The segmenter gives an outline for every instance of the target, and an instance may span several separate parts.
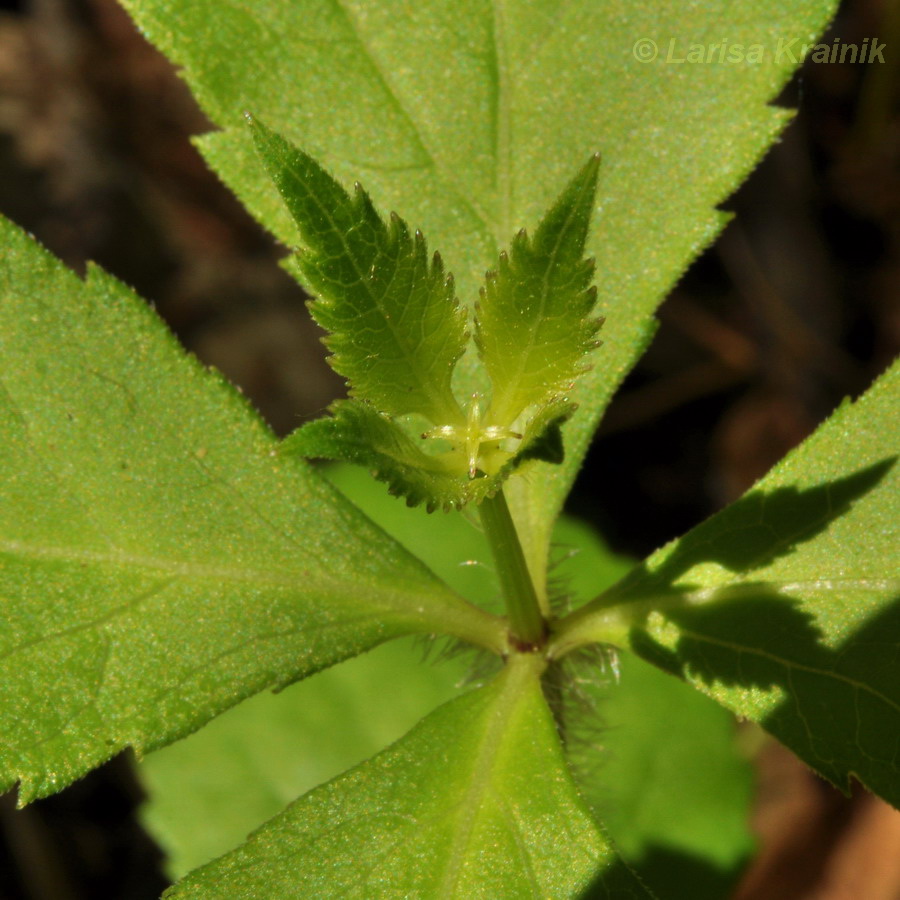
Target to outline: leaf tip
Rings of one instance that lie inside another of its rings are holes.
[[[582,174],[591,186],[591,190],[594,190],[601,161],[601,155],[599,151],[595,151],[589,158],[582,171]]]

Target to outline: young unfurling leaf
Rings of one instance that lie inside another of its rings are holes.
[[[595,302],[595,290],[592,286],[593,262],[582,257],[593,208],[600,155],[594,155],[567,187],[530,238],[523,229],[514,237],[510,252],[501,254],[498,270],[488,275],[477,312],[475,340],[494,388],[487,423],[509,425],[528,407],[544,404],[567,391],[585,367],[584,356],[597,344],[595,336],[601,322],[589,316]]]
[[[520,231],[496,273],[489,273],[479,309],[477,343],[492,388],[489,402],[474,394],[462,408],[452,390],[453,369],[466,348],[465,317],[437,254],[429,264],[424,239],[394,214],[387,225],[358,184],[352,197],[312,159],[259,123],[250,120],[259,153],[298,226],[303,245],[291,260],[300,280],[316,294],[310,306],[316,320],[331,333],[326,340],[333,367],[348,379],[352,401],[334,405],[331,417],[303,427],[285,443],[286,451],[364,464],[409,503],[450,509],[493,495],[507,477],[527,460],[562,461],[561,424],[576,408],[564,395],[584,366],[583,357],[594,345],[599,322],[588,317],[594,301],[592,263],[582,258],[591,216],[599,158],[592,156],[539,225],[532,240]],[[409,414],[425,419],[434,427],[408,426]]]
[[[425,503],[430,510],[438,507],[447,508],[461,505],[463,484],[450,462],[436,455],[429,455],[395,422],[381,414],[370,405],[356,400],[336,401],[331,408],[331,415],[308,423],[289,435],[281,445],[284,452],[310,458],[335,459],[367,467],[378,479],[387,483],[392,493],[406,497],[409,506]]]
[[[463,423],[463,414],[450,388],[453,368],[466,347],[465,313],[455,299],[452,277],[445,275],[439,256],[429,261],[424,238],[395,214],[385,224],[359,184],[352,196],[311,158],[257,121],[250,121],[258,151],[296,223],[303,245],[291,260],[301,282],[315,295],[309,307],[318,323],[330,333],[326,340],[334,369],[348,380],[351,393],[370,402],[379,410],[392,415],[419,413],[437,425]]]
[[[349,462],[369,468],[375,478],[388,484],[391,493],[405,497],[408,506],[425,504],[429,510],[460,508],[469,502],[477,502],[496,491],[507,477],[528,460],[538,459],[558,463],[562,458],[561,424],[572,414],[572,406],[563,402],[549,404],[532,419],[512,453],[495,447],[489,455],[495,464],[491,471],[472,479],[464,469],[466,462],[460,449],[430,455],[396,422],[361,401],[350,400],[333,403],[330,416],[320,418],[299,428],[283,441],[282,451],[310,458],[323,458]]]

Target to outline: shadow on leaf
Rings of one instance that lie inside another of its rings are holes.
[[[745,867],[747,860],[742,860],[737,866],[721,869],[699,857],[663,846],[652,846],[645,851],[641,858],[628,866],[620,860],[604,871],[588,889],[580,896],[579,900],[604,900],[622,897],[656,897],[660,900],[724,900],[730,895]]]
[[[655,572],[637,571],[611,592],[619,597],[638,594],[667,598],[660,610],[678,634],[650,626],[631,630],[631,648],[650,663],[700,686],[715,699],[759,723],[788,746],[818,772],[846,792],[852,775],[894,804],[900,804],[900,769],[897,759],[900,720],[900,592],[890,579],[878,579],[879,561],[872,559],[872,575],[859,575],[843,588],[823,573],[821,580],[791,583],[789,595],[775,583],[738,579],[721,587],[703,589],[678,581],[699,563],[715,562],[744,577],[763,565],[800,548],[879,484],[896,462],[894,456],[837,481],[803,491],[785,487],[771,492],[755,491],[687,536],[678,548]],[[827,603],[815,596],[826,591]]]
[[[735,703],[831,782],[847,792],[851,774],[893,804],[900,805],[900,771],[896,758],[900,721],[900,596],[894,597],[885,610],[854,632],[840,645],[832,648],[820,642],[812,618],[797,607],[797,602],[761,585],[747,585],[758,592],[753,596],[722,600],[702,606],[671,609],[666,615],[681,631],[674,648],[665,647],[644,631],[634,631],[632,647],[643,658],[678,676],[705,684],[711,695],[728,705]],[[775,696],[734,695],[734,688],[778,692]]]
[[[700,563],[715,562],[735,573],[747,574],[793,552],[801,545],[817,536],[880,483],[897,462],[894,455],[850,475],[803,491],[790,486],[773,490],[755,489],[689,533],[663,565],[652,574],[638,570],[622,589],[650,577],[654,583],[674,585],[681,576]]]
[[[682,674],[685,667],[709,685],[717,681],[730,685],[766,688],[786,686],[783,668],[774,657],[780,648],[793,660],[814,667],[828,667],[831,652],[819,642],[821,633],[815,624],[814,617],[800,608],[798,601],[780,594],[768,584],[741,584],[740,596],[730,598],[727,587],[704,605],[675,608],[666,611],[666,617],[679,627],[680,637],[674,651],[659,644],[643,631],[636,629],[633,633],[633,646],[642,656],[674,674]]]

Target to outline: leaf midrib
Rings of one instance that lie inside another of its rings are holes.
[[[759,581],[737,580],[705,585],[699,588],[685,592],[678,591],[677,587],[670,591],[643,595],[637,598],[641,603],[649,603],[663,607],[675,597],[685,601],[694,607],[716,600],[718,594],[727,591],[729,600],[744,596],[755,596],[762,590],[770,590],[778,593],[799,594],[810,591],[833,590],[855,590],[900,591],[900,578],[859,576],[855,577],[825,577],[784,581],[771,580]]]
[[[457,826],[446,864],[444,877],[437,895],[442,898],[454,898],[457,886],[477,822],[483,811],[483,800],[491,791],[491,780],[504,742],[509,736],[508,727],[516,712],[530,678],[534,677],[530,659],[518,658],[509,662],[508,681],[499,695],[493,702],[489,720],[478,746],[472,768],[473,774],[464,797],[457,808]]]
[[[348,579],[323,576],[323,570],[314,566],[292,569],[267,567],[266,569],[184,561],[118,551],[103,552],[62,546],[39,546],[19,541],[0,539],[0,553],[24,558],[138,568],[186,578],[244,582],[297,589],[301,584],[305,588],[314,583],[328,589],[338,585],[345,590],[348,586]],[[392,597],[405,592],[395,587],[388,592],[368,584],[366,592],[389,593]],[[410,591],[411,595],[416,596],[418,592]]]
[[[492,100],[490,114],[494,148],[494,180],[499,202],[499,219],[496,224],[496,238],[501,242],[511,233],[512,183],[511,144],[511,105],[512,81],[510,77],[508,56],[505,37],[505,10],[503,0],[493,0],[490,20],[492,45]]]
[[[790,671],[798,671],[841,682],[860,692],[866,693],[900,714],[900,703],[892,700],[870,685],[857,680],[834,669],[825,669],[785,658],[761,648],[749,647],[739,643],[718,638],[679,627],[680,638],[687,637],[694,641],[724,648],[735,652],[738,656],[744,654],[768,660]]]
[[[900,594],[900,578],[890,578],[861,576],[853,578],[843,577],[828,577],[789,581],[734,581],[700,587],[693,590],[678,590],[675,586],[642,592],[635,586],[630,588],[626,597],[612,589],[572,612],[559,626],[554,641],[557,652],[564,647],[566,653],[587,643],[608,641],[610,637],[609,616],[618,613],[635,620],[650,612],[658,612],[685,607],[695,608],[736,599],[753,599],[762,592],[796,596],[803,600],[805,595],[826,592],[876,592],[880,594]],[[809,608],[813,615],[818,611],[814,608]]]
[[[396,110],[409,127],[421,151],[428,160],[431,168],[444,185],[453,193],[462,207],[467,209],[480,224],[491,243],[496,243],[496,238],[489,226],[489,217],[473,198],[467,197],[449,177],[445,167],[439,162],[438,157],[426,140],[417,122],[401,101],[397,91],[379,62],[363,39],[360,27],[343,0],[330,0],[334,9],[345,21],[349,32],[355,40],[363,56],[368,60],[375,76]]]

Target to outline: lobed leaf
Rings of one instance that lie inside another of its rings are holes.
[[[510,426],[527,407],[546,404],[572,389],[575,379],[586,370],[585,355],[598,344],[594,338],[601,322],[588,317],[596,301],[596,290],[590,286],[594,264],[582,257],[593,210],[599,155],[594,155],[571,182],[539,224],[531,240],[523,229],[514,237],[509,254],[501,252],[498,270],[488,274],[477,311],[475,336],[480,356],[490,377],[492,388],[489,423]]]
[[[608,870],[607,890],[616,896],[646,896],[626,870],[616,866],[612,849],[588,814],[568,774],[551,715],[541,692],[536,659],[518,656],[492,683],[441,706],[396,744],[360,766],[306,795],[254,834],[244,846],[189,875],[166,895],[172,898],[247,898],[265,896],[306,898],[311,896],[486,898],[528,896],[568,899],[585,887],[599,867]]]
[[[896,551],[900,541],[900,467],[896,466],[900,429],[896,413],[900,376],[899,361],[856,403],[846,404],[742,499],[659,552],[617,586],[576,613],[561,626],[557,651],[585,640],[608,640],[620,605],[635,612],[635,625],[625,639],[643,657],[682,677],[741,716],[757,721],[824,777],[846,791],[853,776],[894,805],[900,806],[900,559]]]
[[[309,156],[255,120],[250,120],[257,148],[297,225],[303,245],[290,260],[302,283],[315,295],[309,307],[318,323],[330,333],[325,339],[333,368],[348,380],[351,394],[374,404],[380,410],[396,416],[417,412],[437,425],[462,424],[464,417],[450,387],[453,369],[466,347],[465,314],[454,297],[452,276],[445,275],[438,254],[429,262],[422,233],[411,235],[405,222],[394,213],[385,225],[358,183],[352,197]]]
[[[0,220],[4,256],[0,272],[0,470],[0,597],[5,625],[0,636],[0,788],[20,780],[22,801],[54,792],[130,744],[141,753],[185,735],[225,709],[266,686],[281,686],[401,634],[447,632],[502,649],[503,625],[458,597],[301,462],[277,456],[277,441],[233,389],[185,355],[156,316],[123,285],[92,266],[84,283],[12,225]]]

